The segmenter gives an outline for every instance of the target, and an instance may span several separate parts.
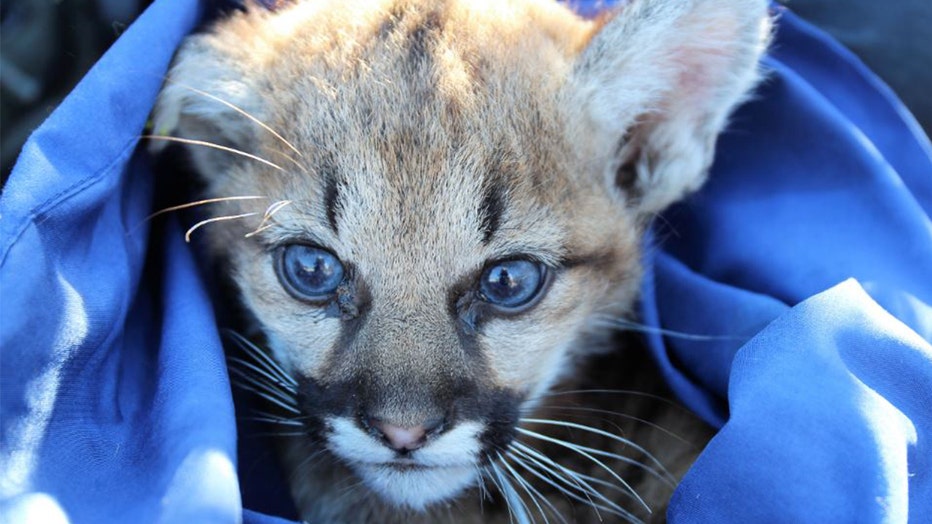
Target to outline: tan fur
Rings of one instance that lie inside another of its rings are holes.
[[[255,324],[239,328],[267,346],[288,373],[326,388],[364,380],[377,398],[366,409],[405,428],[443,411],[436,383],[470,383],[483,390],[519,394],[523,410],[532,410],[555,384],[590,383],[579,375],[582,358],[607,349],[611,334],[596,321],[630,314],[641,274],[639,237],[652,215],[701,185],[724,120],[757,79],[756,62],[766,43],[765,1],[758,0],[635,1],[609,21],[586,22],[550,0],[420,0],[340,1],[317,0],[288,4],[272,14],[254,6],[189,39],[179,52],[155,114],[156,132],[236,149],[266,162],[199,145],[187,148],[210,197],[259,196],[210,205],[209,217],[256,215],[203,226],[208,253],[227,267]],[[488,262],[526,256],[552,267],[552,281],[539,303],[518,315],[490,315],[475,334],[464,331],[452,309]],[[327,522],[402,522],[440,518],[450,500],[431,504],[421,516],[364,494],[341,496],[333,491],[334,479],[354,477],[356,470],[332,459],[291,472],[292,489],[304,518]],[[293,298],[283,288],[275,272],[275,251],[291,242],[310,242],[333,250],[361,282],[353,295],[366,311],[335,314]],[[708,434],[692,419],[683,424],[667,409],[654,420],[703,443]],[[490,239],[484,237],[482,204],[491,190],[501,199],[501,218]],[[653,448],[680,476],[695,455],[664,443]],[[503,509],[463,506],[455,513],[463,522],[508,517]],[[308,442],[285,438],[285,470],[306,462]],[[528,477],[575,521],[592,520],[593,511],[568,507],[565,498]],[[670,491],[647,478],[637,488],[662,509]],[[627,420],[623,431],[652,441],[652,428]],[[339,189],[339,208],[328,210],[324,202],[333,186]],[[611,411],[636,408],[614,401],[589,403]],[[618,443],[596,437],[593,444],[614,450]],[[623,388],[612,380],[589,387]],[[589,462],[580,471],[603,475]],[[573,458],[557,446],[553,457]]]

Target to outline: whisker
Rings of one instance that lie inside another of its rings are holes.
[[[288,383],[283,382],[259,367],[251,363],[234,356],[227,356],[227,362],[230,363],[247,368],[247,369],[256,373],[263,378],[267,380],[268,385],[277,389],[284,393],[293,395],[296,391],[295,387]]]
[[[251,200],[268,199],[268,197],[262,196],[231,196],[229,197],[222,197],[206,199],[173,206],[159,210],[147,216],[143,221],[147,221],[159,216],[167,213],[195,207],[207,204],[229,201]]]
[[[173,84],[199,94],[226,106],[250,120],[264,129],[275,137],[300,157],[304,155],[292,144],[266,124],[248,112],[232,103],[207,92],[201,90],[169,78],[167,81]]]
[[[641,505],[649,512],[651,512],[650,508],[646,503],[627,482],[610,468],[591,454],[586,451],[591,448],[581,449],[585,447],[573,444],[522,428],[518,427],[517,431],[530,437],[542,440],[547,441],[575,452],[591,461],[596,465],[607,472],[614,478],[631,491],[637,501]]]
[[[582,394],[608,394],[627,395],[648,398],[662,402],[668,405],[679,409],[686,413],[692,414],[692,412],[673,400],[658,395],[636,390],[610,389],[578,389],[576,390],[570,390],[556,391],[540,394],[538,398],[558,397],[562,396]]]
[[[489,465],[499,482],[498,486],[502,493],[505,497],[510,514],[514,516],[519,524],[531,524],[530,511],[524,502],[507,479],[502,473],[494,461],[490,461]],[[515,500],[521,505],[514,504]],[[510,511],[514,508],[514,512]]]
[[[571,499],[586,505],[591,508],[600,522],[605,521],[601,512],[614,515],[630,522],[641,522],[638,518],[628,511],[609,499],[603,494],[581,479],[583,477],[590,477],[568,470],[563,475],[532,457],[523,454],[524,458],[514,455],[510,455],[516,462],[533,475],[559,491],[563,495]],[[545,477],[543,473],[544,471],[568,487],[559,486],[555,481]],[[595,495],[603,504],[593,501],[590,495]],[[567,488],[573,488],[579,491],[583,496],[578,495]],[[612,486],[617,490],[626,493],[616,486]],[[533,466],[539,467],[543,472],[538,471]],[[519,453],[518,449],[512,451]],[[527,462],[531,461],[533,465]]]
[[[205,141],[170,136],[148,135],[141,135],[140,139],[159,140],[181,143],[189,145],[193,145],[206,147],[230,153],[254,160],[269,166],[280,171],[286,171],[282,167],[270,161],[255,155],[233,148]]]
[[[265,213],[262,220],[255,230],[245,235],[245,238],[249,238],[267,229],[273,225],[271,224],[266,225],[274,216],[277,213],[282,209],[283,209],[294,202],[289,200],[285,200],[283,201],[279,201],[271,204]]]
[[[186,243],[190,243],[190,238],[193,233],[201,227],[212,223],[224,221],[228,221],[240,219],[258,215],[260,213],[254,212],[241,214],[228,216],[216,217],[200,221],[186,231],[184,239]]]
[[[262,151],[267,152],[274,153],[288,161],[298,169],[302,173],[306,174],[310,174],[307,167],[302,164],[297,160],[290,155],[285,152],[280,150],[267,147],[264,147]]]
[[[604,327],[619,328],[626,330],[650,334],[655,334],[687,340],[700,341],[742,341],[746,338],[727,335],[704,335],[687,333],[663,328],[649,326],[621,318],[612,317],[610,318],[600,318],[596,319],[596,323]]]
[[[511,472],[511,476],[526,493],[546,521],[546,517],[543,513],[540,506],[537,502],[531,495],[531,494],[524,485],[523,479],[520,476],[513,473],[513,469],[507,464],[500,453],[497,454],[500,463],[506,468],[503,472],[500,470],[501,474],[507,477],[510,471]],[[529,508],[522,498],[522,504],[529,519],[530,519],[532,514]],[[549,522],[545,523],[549,524]]]
[[[589,447],[576,444],[569,444],[589,452],[616,459],[629,464],[637,466],[654,475],[659,479],[668,482],[671,486],[675,486],[675,479],[660,461],[649,452],[629,439],[595,428],[576,423],[543,419],[523,418],[522,421],[534,424],[548,425],[576,429],[600,435],[626,445],[645,455],[649,459],[665,474],[661,476],[657,471],[633,459],[617,454]]]
[[[620,412],[615,412],[603,409],[578,406],[541,406],[550,410],[560,410],[580,412],[595,413],[614,416],[642,423],[659,431],[687,445],[694,446],[690,441],[670,430],[658,424],[636,416]]]
[[[587,498],[590,505],[595,504],[593,500],[590,498],[590,494],[599,494],[591,486],[577,481],[577,473],[554,461],[542,453],[534,449],[529,445],[514,441],[509,446],[512,458],[519,459],[523,457],[539,467],[542,470],[569,487],[579,490]],[[561,487],[551,484],[552,485],[563,491]],[[534,470],[528,470],[535,474]]]
[[[280,401],[292,407],[297,407],[294,396],[273,387],[249,375],[239,368],[231,367],[229,369],[234,378],[238,379],[238,384],[244,384],[254,388],[259,391],[271,397],[275,397]]]
[[[490,467],[492,464],[491,460],[490,460],[485,472],[486,475],[492,483],[505,498],[505,506],[509,515],[509,523],[512,524],[515,520],[515,511],[507,496],[505,488],[502,485],[496,478]]]
[[[306,457],[294,468],[289,476],[289,484],[294,480],[296,475],[300,473],[302,469],[308,468],[311,469],[325,457],[325,450],[321,449],[311,453]]]
[[[486,474],[481,467],[477,464],[475,466],[477,473],[478,486],[480,498],[480,512],[482,512],[482,505],[484,500],[492,500],[491,496],[485,483],[485,478]]]
[[[563,466],[556,463],[541,454],[538,455],[542,458],[563,469],[569,471],[581,482],[585,482],[587,488],[600,495],[598,491],[588,484],[596,484],[628,497],[632,499],[632,494],[626,489],[610,482],[582,473],[569,470]],[[512,451],[525,457],[525,459],[534,461],[541,467],[546,467],[532,457],[518,449],[513,449]],[[512,458],[518,458],[513,455]]]
[[[256,360],[264,363],[264,368],[278,377],[281,381],[290,385],[295,389],[298,385],[297,381],[292,377],[274,359],[244,336],[234,330],[227,328],[223,328],[220,333],[232,339],[237,345],[242,350]]]
[[[276,419],[297,421],[302,423],[313,419],[314,417],[308,415],[294,416],[288,415],[286,419],[285,417],[279,413],[272,413],[256,407],[252,407],[250,410],[251,415]]]
[[[543,514],[543,511],[540,506],[528,490],[523,487],[524,481],[520,475],[511,475],[518,482],[518,486],[521,486],[525,493],[527,493],[532,502],[543,517],[546,524],[551,524],[547,520],[547,516]],[[527,504],[516,489],[514,494],[517,495],[525,512],[529,521],[533,522],[533,514]],[[505,471],[499,470],[502,476],[507,478],[508,470],[513,471],[509,465],[505,461],[505,460],[499,452],[498,457],[500,463],[507,468]],[[514,489],[513,484],[511,489]]]
[[[341,483],[337,485],[339,493],[336,497],[336,501],[337,507],[346,504],[346,500],[354,496],[359,490],[363,483],[361,480],[352,481],[352,477],[348,477],[341,482]]]
[[[562,522],[567,523],[547,499],[537,490],[526,481],[507,461],[499,452],[498,456],[502,465],[506,468],[507,472],[515,479],[525,492],[536,507],[541,516],[544,520],[545,524],[549,524],[549,520],[544,510],[538,501],[538,499],[544,502],[548,507]]]
[[[629,520],[637,520],[634,515],[617,504],[593,487],[589,482],[593,477],[576,472],[558,463],[531,447],[517,442],[513,442],[513,458],[523,457],[551,475],[562,483],[579,491],[585,499],[569,491],[537,473],[529,464],[522,464],[527,470],[574,500],[587,504],[592,507],[600,521],[604,520],[598,510],[606,511]],[[629,491],[613,485],[614,489],[631,497]],[[592,500],[593,495],[607,505],[599,504]]]
[[[276,417],[260,416],[254,416],[250,417],[240,417],[241,420],[255,422],[288,426],[302,427],[304,424],[297,420]]]
[[[308,433],[302,432],[249,432],[246,436],[255,438],[286,437],[306,437]]]
[[[285,394],[280,391],[270,387],[264,383],[251,377],[240,369],[230,368],[230,372],[231,380],[238,386],[246,386],[259,393],[261,393],[269,397],[274,397],[280,402],[294,408],[298,408],[293,396]]]
[[[255,388],[248,384],[238,381],[234,381],[234,384],[241,389],[251,392],[293,414],[300,414],[300,411],[294,406],[284,402],[266,393]]]

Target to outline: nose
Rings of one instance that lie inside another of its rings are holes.
[[[373,435],[381,440],[389,447],[403,454],[423,447],[428,439],[444,431],[444,418],[432,419],[411,427],[403,427],[380,419],[363,416],[362,423]]]

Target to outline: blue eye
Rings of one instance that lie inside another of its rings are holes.
[[[334,294],[344,278],[344,267],[338,258],[332,253],[324,249],[302,244],[291,244],[286,246],[280,251],[277,269],[278,277],[284,288],[296,298],[309,301],[322,301],[327,300]]]
[[[521,259],[499,261],[488,266],[482,274],[479,285],[479,291],[483,300],[491,304],[507,309],[516,308],[529,304],[542,291],[546,269],[542,264]]]

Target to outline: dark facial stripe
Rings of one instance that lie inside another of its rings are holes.
[[[339,234],[338,226],[339,208],[339,184],[335,177],[332,173],[328,173],[325,177],[324,198],[324,207],[326,214],[328,224],[335,234]]]
[[[415,71],[420,67],[429,67],[431,62],[431,52],[435,42],[436,35],[442,31],[444,20],[444,13],[437,11],[432,11],[425,14],[423,19],[419,21],[414,29],[408,36],[408,62]]]
[[[404,11],[397,5],[393,5],[388,16],[380,25],[378,29],[378,36],[382,39],[387,39],[396,29],[400,20],[404,17]]]
[[[486,183],[483,188],[483,199],[480,205],[479,211],[480,221],[480,232],[482,235],[483,243],[487,245],[500,227],[502,215],[504,211],[504,187],[494,178]]]

